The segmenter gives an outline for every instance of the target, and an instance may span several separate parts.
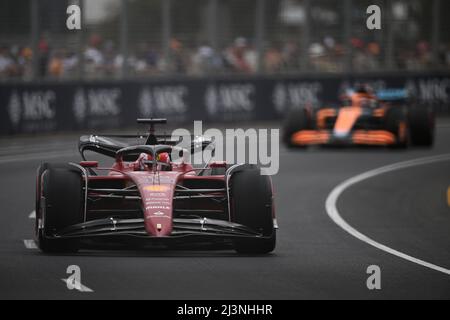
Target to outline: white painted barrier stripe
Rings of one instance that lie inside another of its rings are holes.
[[[35,219],[36,217],[36,213],[34,209],[29,215],[28,217],[31,219]]]
[[[76,151],[62,151],[60,152],[47,152],[25,155],[21,155],[5,157],[0,158],[0,164],[4,164],[14,162],[19,162],[37,160],[43,160],[62,157],[68,157],[73,156],[77,154]]]
[[[363,181],[376,176],[393,171],[421,165],[450,160],[450,153],[436,156],[416,159],[385,166],[380,168],[369,171],[351,178],[343,182],[333,189],[327,198],[326,203],[326,211],[329,216],[337,225],[350,234],[360,240],[372,246],[403,259],[448,275],[450,275],[450,269],[445,268],[422,260],[411,256],[379,243],[358,231],[346,222],[341,216],[337,208],[337,202],[342,193],[347,189],[352,186]]]

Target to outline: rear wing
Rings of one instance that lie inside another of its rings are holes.
[[[148,139],[146,135],[86,135],[80,137],[78,148],[83,160],[87,161],[85,154],[86,151],[90,151],[104,155],[108,157],[115,158],[119,150],[127,147],[150,146],[144,142]],[[208,137],[190,135],[185,137],[189,137],[191,142],[190,147],[190,152],[194,153],[200,150],[204,150],[211,146],[214,151],[215,147],[214,141]],[[177,136],[173,137],[170,135],[153,135],[155,142],[153,145],[172,147],[180,143],[185,136]],[[138,156],[138,154],[134,156],[129,156],[124,159],[127,161],[135,161]],[[134,139],[131,141],[121,141],[116,139]]]

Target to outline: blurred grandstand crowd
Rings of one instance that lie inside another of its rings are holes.
[[[128,58],[128,75],[138,77],[176,74],[181,75],[236,74],[252,74],[260,70],[265,73],[316,72],[339,72],[346,71],[346,55],[351,52],[351,68],[355,72],[388,70],[384,56],[384,49],[376,42],[366,42],[358,38],[351,38],[351,49],[331,37],[326,37],[320,42],[312,43],[306,51],[301,50],[300,44],[294,40],[274,45],[266,44],[259,69],[258,53],[251,41],[243,37],[238,37],[227,47],[217,52],[207,43],[196,47],[188,46],[173,37],[171,41],[167,56],[163,56],[162,51],[146,43],[140,43],[130,50]],[[92,79],[99,78],[119,78],[124,58],[113,41],[103,39],[99,34],[92,34],[81,54],[72,49],[53,45],[51,40],[44,36],[39,40],[37,56],[39,78],[68,79],[74,78],[79,67],[79,58],[83,57],[84,77]],[[391,68],[397,70],[417,70],[450,68],[450,45],[441,45],[437,58],[433,58],[430,44],[425,41],[418,41],[413,50],[397,48]],[[33,52],[30,46],[10,45],[0,45],[0,80],[26,80],[31,77]],[[306,65],[302,64],[304,52],[308,54]]]

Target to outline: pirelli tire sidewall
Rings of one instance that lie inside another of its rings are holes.
[[[235,248],[238,253],[253,254],[265,254],[274,250],[276,241],[276,233],[274,228],[272,184],[269,176],[261,175],[260,170],[257,166],[249,165],[244,169],[236,172],[232,174],[230,182],[231,189],[230,194],[231,218],[233,222],[241,224],[261,233],[263,237],[259,238],[252,238],[238,239],[234,241]]]
[[[389,147],[398,148],[405,148],[408,146],[410,139],[409,121],[407,116],[408,114],[406,106],[402,105],[400,106],[392,106],[387,110],[385,118],[385,129],[395,135],[396,139],[396,143]]]
[[[431,106],[420,104],[414,104],[409,108],[408,113],[409,128],[410,128],[411,143],[416,146],[430,147],[434,145],[435,129],[435,112],[433,107]]]
[[[39,167],[38,172],[36,208],[36,229],[38,246],[43,252],[50,253],[76,252],[78,248],[78,244],[76,240],[70,239],[60,239],[54,237],[58,232],[67,227],[84,221],[84,203],[83,180],[80,170],[74,166],[67,164],[46,164]],[[38,227],[41,223],[41,228]]]
[[[299,109],[295,109],[290,111],[287,115],[284,121],[283,127],[283,131],[282,135],[283,143],[288,147],[299,147],[292,143],[292,136],[297,132],[303,130],[312,129],[312,118],[311,114],[307,112],[306,108],[301,108]]]

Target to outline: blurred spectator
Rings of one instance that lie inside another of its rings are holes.
[[[117,61],[117,57],[114,45],[115,44],[111,41],[106,41],[106,42],[103,48],[103,49],[102,57],[100,61],[100,56],[96,56],[98,63],[103,66],[101,68],[105,76],[109,77],[115,75],[119,67]]]
[[[187,66],[185,52],[182,43],[177,39],[173,38],[170,42],[169,52],[167,58],[166,56],[164,60],[162,66],[163,70],[169,73],[182,74],[186,73],[186,64]]]
[[[380,69],[379,60],[380,53],[381,51],[379,46],[376,42],[372,42],[366,45],[361,41],[359,41],[354,43],[358,45],[354,48],[353,69],[354,71],[359,72],[375,71]]]
[[[449,69],[450,67],[450,43],[447,47],[446,53],[445,51],[444,54],[444,58],[445,64]]]
[[[152,76],[162,74],[186,74],[191,75],[228,74],[252,74],[256,72],[258,64],[258,56],[256,51],[246,38],[238,37],[224,51],[217,51],[207,44],[202,44],[198,47],[186,48],[179,39],[171,39],[168,55],[165,57],[148,43],[142,42],[134,48],[129,48],[128,57],[128,71],[130,76]],[[267,47],[262,56],[263,71],[268,73],[317,72],[335,73],[345,71],[348,51],[343,43],[339,43],[332,36],[325,36],[322,40],[313,42],[307,49],[309,64],[306,70],[302,70],[300,63],[303,58],[297,41],[288,40]],[[62,79],[73,78],[77,73],[79,64],[76,46],[68,47],[50,43],[48,35],[44,35],[39,41],[36,55],[37,59],[38,76]],[[430,45],[427,41],[419,41],[415,43],[405,42],[397,42],[392,68],[402,70],[430,70],[434,68],[450,68],[450,46],[442,44],[434,57]],[[120,78],[123,62],[123,58],[112,41],[104,41],[100,35],[92,34],[84,51],[84,74],[87,79],[100,78]],[[31,80],[32,72],[32,59],[35,55],[27,44],[11,44],[13,45],[0,47],[0,80],[15,79]],[[368,72],[387,69],[387,60],[378,41],[354,37],[350,41],[352,48],[351,67],[354,72]]]
[[[281,71],[282,70],[283,62],[283,57],[281,53],[278,49],[274,47],[270,47],[266,52],[264,58],[264,71],[268,72],[269,73],[277,73]]]
[[[50,49],[48,40],[46,35],[40,39],[38,46],[38,76],[42,78],[46,76],[47,72],[47,65],[48,67]]]
[[[201,45],[194,54],[192,58],[192,67],[191,72],[194,74],[205,75],[219,72],[223,67],[223,63],[222,58],[213,48],[208,45]]]
[[[20,71],[19,72],[19,76],[20,76],[24,79],[28,80],[31,78],[32,74],[32,60],[33,54],[31,48],[27,47],[23,47],[20,51],[17,60],[17,64]]]
[[[85,65],[85,73],[87,77],[91,78],[100,76],[104,65],[104,58],[103,53],[101,50],[101,46],[102,40],[100,36],[95,34],[90,37],[88,45],[84,53]]]
[[[363,40],[362,40],[358,38],[352,38],[350,41],[352,47],[353,53],[352,62],[352,66],[353,70],[357,72],[361,72],[366,71],[366,66],[368,62],[366,53],[364,49],[365,44],[364,44]]]
[[[239,37],[235,39],[235,40],[232,46],[227,49],[225,53],[225,58],[232,71],[240,73],[250,73],[254,72],[256,63],[255,62],[255,58],[248,46],[247,40],[243,37]]]
[[[326,68],[325,63],[325,49],[323,45],[319,43],[315,43],[311,44],[308,51],[310,63],[311,66],[314,71],[322,71]]]
[[[146,43],[141,43],[137,48],[135,65],[134,67],[136,75],[140,75],[142,76],[156,74],[158,71],[158,63],[159,57],[158,53],[154,50]]]
[[[0,47],[0,79],[6,79],[10,77],[14,74],[14,70],[15,68],[13,59],[10,56],[7,47]]]
[[[70,53],[65,49],[56,49],[53,53],[50,59],[48,67],[48,72],[51,77],[56,78],[71,78],[75,75],[78,64],[78,56],[74,53]]]
[[[294,41],[290,41],[283,45],[281,56],[282,54],[283,64],[283,69],[286,71],[294,71],[299,69],[300,65],[300,51],[298,46]]]
[[[431,66],[432,62],[432,55],[430,46],[428,42],[424,41],[420,41],[417,45],[416,51],[417,50],[418,69],[425,69]]]
[[[64,56],[63,50],[58,50],[53,53],[52,59],[51,57],[48,68],[49,74],[53,77],[60,77],[63,75],[64,71],[64,64],[63,60]]]
[[[367,66],[370,71],[379,70],[380,66],[380,62],[379,64],[380,59],[381,49],[378,43],[374,42],[372,42],[367,45],[366,52],[368,56],[368,66]]]
[[[64,49],[63,65],[64,75],[66,77],[72,77],[76,74],[78,66],[78,57],[76,53],[74,52],[68,52]]]

